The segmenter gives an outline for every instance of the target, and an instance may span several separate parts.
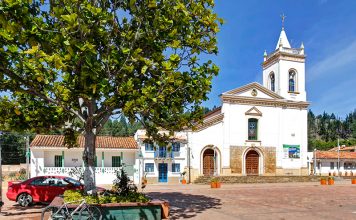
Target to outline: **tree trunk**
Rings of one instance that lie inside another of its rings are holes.
[[[84,137],[85,137],[85,142],[83,155],[84,167],[84,188],[85,192],[91,191],[91,189],[94,194],[96,193],[95,174],[95,154],[96,156],[95,149],[96,136],[93,132],[92,129],[86,129]]]

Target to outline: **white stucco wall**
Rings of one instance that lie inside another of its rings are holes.
[[[142,157],[141,159],[136,156],[136,163],[139,168],[139,177],[145,176],[145,163],[154,163],[154,172],[147,173],[146,177],[157,178],[158,180],[158,163],[166,163],[168,171],[167,176],[168,178],[173,177],[180,177],[180,173],[184,171],[184,170],[187,165],[187,145],[186,141],[187,137],[187,132],[175,132],[174,136],[180,139],[176,141],[180,143],[180,152],[173,152],[173,159],[155,159],[155,151],[146,151],[145,148],[144,138],[140,138],[146,136],[145,130],[138,130],[135,135],[135,139],[138,143],[139,147],[141,151]],[[180,172],[172,172],[172,163],[180,163]]]
[[[194,158],[192,162],[193,166],[201,171],[201,160],[200,155],[203,148],[208,145],[216,145],[221,153],[221,168],[230,167],[230,146],[251,146],[251,145],[267,147],[276,147],[276,166],[280,168],[289,169],[307,168],[307,109],[290,109],[278,107],[258,106],[235,104],[223,103],[222,110],[224,117],[223,122],[209,127],[200,131],[192,132],[189,137],[189,143],[192,148],[192,152]],[[248,118],[258,118],[258,141],[248,141]],[[284,158],[283,145],[300,145],[300,158]],[[253,116],[244,114],[253,107],[256,107],[262,114],[262,116]]]
[[[65,148],[59,148],[55,149],[51,148],[31,148],[31,177],[43,175],[55,174],[58,175],[68,175],[68,171],[73,167],[83,167],[82,153],[82,149],[76,148],[69,149]],[[96,180],[97,184],[111,184],[115,177],[115,173],[112,168],[112,156],[121,156],[121,163],[126,165],[128,170],[136,169],[138,168],[136,164],[136,150],[116,149],[96,149],[97,161],[97,165]],[[56,155],[62,155],[62,150],[64,153],[64,168],[66,169],[55,168],[54,159]],[[136,183],[138,183],[138,178],[137,174],[130,175],[130,177]],[[101,172],[102,164],[102,152],[104,152],[104,164],[105,172]]]
[[[220,154],[217,158],[217,172],[220,173],[221,169],[224,165],[221,162],[227,162],[223,160],[229,157],[229,150],[224,150],[223,134],[224,130],[222,121],[219,123],[211,126],[204,129],[200,131],[192,132],[189,133],[189,145],[191,149],[191,165],[193,169],[198,169],[200,174],[204,173],[203,172],[202,167],[202,156],[204,148],[211,145],[215,147]],[[220,162],[221,158],[224,159]]]

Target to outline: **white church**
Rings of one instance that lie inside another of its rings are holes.
[[[203,175],[308,175],[307,150],[307,109],[309,104],[306,100],[305,77],[305,57],[303,44],[298,48],[291,47],[283,27],[275,49],[271,54],[264,53],[264,59],[262,64],[263,70],[262,74],[263,80],[263,85],[256,82],[222,93],[220,97],[223,105],[205,116],[203,125],[199,126],[197,131],[188,132],[188,145],[191,149],[193,157],[191,166],[196,176]]]

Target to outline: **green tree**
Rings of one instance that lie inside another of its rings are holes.
[[[1,97],[0,104],[7,107],[0,110],[1,129],[29,129],[40,130],[63,127],[66,121],[66,135],[74,138],[73,131],[80,129],[85,137],[83,159],[85,164],[84,179],[86,191],[95,188],[94,160],[95,156],[95,138],[110,117],[122,113],[132,122],[138,120],[154,139],[164,138],[157,134],[158,128],[168,129],[169,131],[180,130],[185,126],[189,126],[202,116],[201,102],[207,99],[207,94],[210,90],[212,77],[218,74],[219,68],[208,59],[208,55],[217,53],[217,44],[216,35],[219,30],[219,25],[222,21],[213,10],[214,6],[213,0],[177,0],[173,1],[163,0],[54,0],[50,1],[2,0],[0,4],[0,92],[5,91],[10,95]],[[75,128],[71,122],[76,118],[81,121]]]

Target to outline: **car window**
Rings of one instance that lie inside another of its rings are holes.
[[[49,185],[48,178],[44,177],[39,177],[41,178],[37,178],[33,180],[30,184],[30,185],[41,186],[45,186]]]
[[[69,183],[64,180],[65,179],[59,178],[54,178],[54,182],[55,181],[53,185],[56,186],[67,186]]]
[[[64,179],[66,182],[71,184],[77,187],[81,185],[82,184],[78,181],[72,178],[68,177],[64,178]]]

